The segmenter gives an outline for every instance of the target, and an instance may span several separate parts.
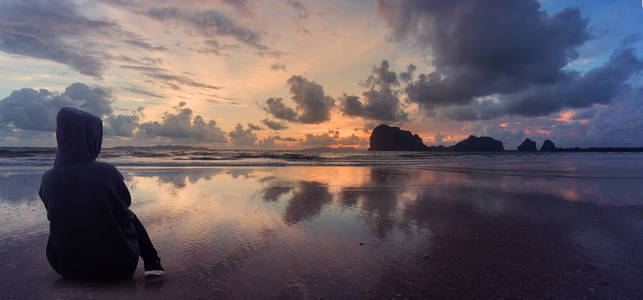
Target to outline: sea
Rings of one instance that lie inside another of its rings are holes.
[[[363,149],[318,149],[296,150],[236,150],[195,148],[180,146],[157,146],[153,147],[119,147],[102,149],[98,160],[110,163],[118,167],[275,167],[302,166],[347,166],[419,168],[437,171],[468,173],[478,173],[515,176],[540,177],[596,178],[601,179],[632,179],[643,180],[643,152],[519,152],[515,151],[495,152],[416,152],[394,151],[370,151]],[[53,166],[56,153],[56,148],[7,147],[0,147],[0,168],[12,168],[31,167],[44,168]]]
[[[169,147],[118,147],[102,149],[98,159],[119,166],[166,166],[189,167],[228,166],[361,166],[384,165],[409,165],[429,163],[438,160],[457,158],[463,159],[481,157],[489,157],[495,154],[471,153],[436,152],[422,152],[370,151],[362,149],[349,149],[267,150],[226,150],[199,148]],[[49,166],[53,164],[56,152],[56,148],[18,148],[0,147],[0,166]]]

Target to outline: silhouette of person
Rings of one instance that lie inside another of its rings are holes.
[[[50,230],[46,251],[47,259],[54,270],[65,278],[91,280],[110,280],[131,278],[137,266],[139,256],[143,258],[146,278],[163,276],[165,274],[159,257],[143,225],[129,207],[131,203],[131,197],[120,172],[113,165],[95,160],[101,149],[103,131],[101,118],[75,108],[64,107],[57,114],[57,127],[56,131],[57,151],[53,168],[43,174],[39,192],[40,197],[45,206],[50,224]]]

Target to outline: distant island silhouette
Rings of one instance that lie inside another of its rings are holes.
[[[380,124],[372,130],[370,138],[370,144],[369,151],[438,151],[461,152],[501,152],[505,151],[502,141],[497,140],[487,136],[479,137],[471,135],[466,139],[459,142],[451,146],[426,146],[418,135],[406,130],[384,124]],[[582,148],[578,147],[568,148],[559,148],[550,140],[545,140],[539,152],[643,152],[643,147],[598,147]],[[517,147],[516,151],[523,152],[538,152],[536,142],[527,138]]]

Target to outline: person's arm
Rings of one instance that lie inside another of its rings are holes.
[[[43,175],[39,189],[38,194],[47,212],[47,219],[50,221],[49,215],[48,211],[49,212],[47,199],[44,197],[44,193],[43,188],[45,175]]]
[[[131,196],[127,187],[124,181],[124,177],[118,171],[118,178],[116,184],[116,191],[119,198],[127,208],[131,205]]]

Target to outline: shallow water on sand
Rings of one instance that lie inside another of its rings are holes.
[[[162,258],[169,275],[163,283],[144,282],[141,263],[132,281],[103,284],[62,280],[47,264],[44,252],[48,229],[44,209],[36,194],[43,168],[0,169],[0,294],[5,298],[148,297],[177,298],[328,298],[333,299],[453,297],[612,297],[641,298],[643,291],[639,281],[643,276],[643,197],[640,160],[609,160],[573,161],[552,166],[523,159],[523,163],[504,159],[502,163],[456,162],[417,166],[362,167],[322,166],[207,168],[121,168],[133,197],[132,209],[144,223]]]

